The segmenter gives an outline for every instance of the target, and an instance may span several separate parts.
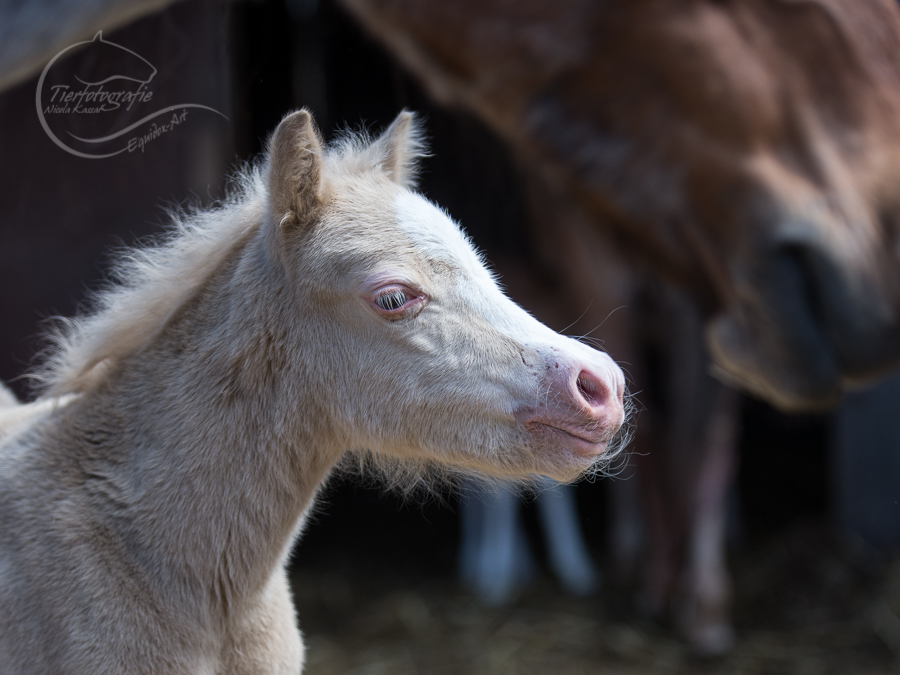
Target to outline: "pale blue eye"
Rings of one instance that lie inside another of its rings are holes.
[[[390,290],[376,297],[375,302],[380,308],[386,311],[395,311],[399,309],[408,302],[409,298],[406,293],[401,290]]]

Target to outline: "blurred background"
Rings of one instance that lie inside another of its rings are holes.
[[[582,482],[566,494],[561,518],[576,519],[573,540],[554,544],[541,492],[510,501],[479,489],[402,497],[359,477],[335,477],[323,492],[291,564],[298,612],[308,645],[308,673],[900,673],[900,452],[895,414],[900,387],[894,380],[846,397],[837,412],[788,416],[753,398],[735,394],[709,378],[700,325],[704,302],[673,286],[599,218],[574,209],[564,190],[496,132],[498,123],[461,101],[442,102],[345,8],[331,0],[266,0],[232,3],[186,0],[104,31],[103,38],[137,53],[157,70],[151,85],[156,108],[191,102],[220,112],[192,109],[184,122],[135,151],[97,160],[72,155],[50,140],[35,111],[39,68],[0,92],[0,377],[26,399],[30,394],[24,375],[39,349],[42,320],[76,312],[103,280],[112,247],[136,243],[166,227],[165,206],[210,203],[226,194],[228,171],[261,153],[267,136],[286,112],[304,106],[310,109],[327,140],[344,128],[380,131],[405,107],[421,114],[432,154],[423,161],[420,190],[459,221],[499,272],[512,297],[557,330],[598,340],[628,371],[637,404],[635,446],[615,477]],[[591,581],[579,584],[554,557],[553,547],[582,546]],[[74,51],[59,65],[77,73],[97,66],[88,50]],[[120,112],[116,129],[139,119],[137,109]],[[506,553],[490,546],[504,536],[517,542]],[[487,526],[491,508],[506,515]]]

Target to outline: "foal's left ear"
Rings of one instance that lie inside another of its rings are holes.
[[[286,228],[298,223],[305,223],[312,219],[321,201],[320,195],[322,179],[322,143],[315,125],[310,114],[305,108],[284,118],[269,141],[268,187],[273,220]]]
[[[422,131],[414,113],[404,109],[378,139],[373,142],[368,151],[372,154],[372,161],[384,171],[393,181],[406,188],[415,187],[418,160],[427,155]]]

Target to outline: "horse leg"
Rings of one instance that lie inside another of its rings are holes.
[[[664,287],[656,289],[654,316],[658,324],[656,342],[664,363],[662,396],[665,412],[662,441],[652,451],[635,456],[645,505],[648,528],[648,552],[641,598],[645,611],[659,618],[670,614],[678,631],[697,653],[712,654],[725,652],[734,640],[730,620],[730,581],[725,559],[726,503],[733,476],[737,437],[738,395],[706,375],[708,357],[702,343],[702,321],[696,306],[675,289]]]
[[[473,485],[467,489],[461,504],[463,529],[462,546],[460,557],[460,573],[463,581],[472,588],[485,605],[495,606],[509,603],[527,580],[533,576],[535,567],[519,517],[520,499],[518,494],[506,487],[487,488]]]
[[[551,480],[542,481],[546,487],[540,494],[537,500],[542,527],[547,544],[549,562],[564,589],[572,595],[579,597],[588,596],[597,589],[599,579],[582,534],[575,498],[575,492],[572,486],[555,484],[550,486]]]
[[[634,582],[635,572],[646,535],[641,504],[639,480],[635,470],[633,461],[630,461],[625,475],[615,477],[609,484],[609,498],[610,502],[609,545],[611,553],[611,568],[614,581],[621,586],[627,586]]]
[[[734,636],[730,619],[731,597],[731,581],[725,557],[727,500],[735,469],[739,394],[718,384],[719,391],[715,407],[709,421],[704,455],[699,470],[693,496],[694,500],[685,554],[680,601],[676,610],[676,624],[688,642],[698,653],[712,655],[724,653],[733,644]]]
[[[635,457],[641,500],[646,521],[647,545],[637,605],[641,613],[658,620],[663,620],[667,617],[678,578],[684,527],[682,511],[672,495],[662,455],[665,448],[658,447],[646,455]]]

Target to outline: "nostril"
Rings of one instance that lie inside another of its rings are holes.
[[[599,407],[604,404],[607,392],[605,386],[592,374],[586,370],[582,370],[579,374],[576,383],[577,390],[589,407]]]
[[[822,255],[810,244],[793,243],[783,246],[779,256],[775,257],[769,274],[774,292],[781,298],[780,303],[789,302],[800,303],[800,308],[808,317],[819,325],[825,324],[823,300],[829,295],[823,293],[825,289],[822,282],[827,282],[832,275],[824,269]]]

